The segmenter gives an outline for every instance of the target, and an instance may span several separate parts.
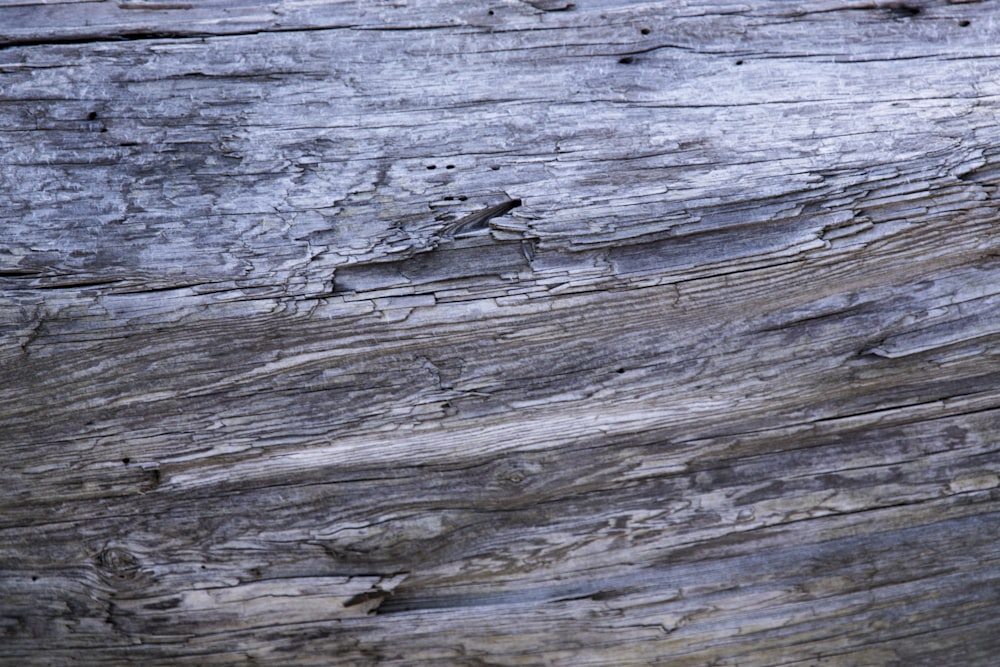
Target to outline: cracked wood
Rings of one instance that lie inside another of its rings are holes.
[[[1000,234],[996,4],[977,2],[628,2],[621,0],[458,2],[16,2],[0,11],[0,665],[144,664],[405,665],[992,665],[1000,648],[1000,444]]]

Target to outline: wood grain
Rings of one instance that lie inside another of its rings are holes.
[[[619,2],[212,2],[7,2],[0,11],[0,665],[303,665],[993,665],[1000,648],[1000,236],[998,232],[1000,8],[988,2]]]

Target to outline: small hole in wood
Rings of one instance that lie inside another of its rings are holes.
[[[620,58],[618,62],[621,64],[631,64],[634,62],[634,58],[631,56],[627,56]]]
[[[740,66],[744,64],[744,61],[742,60],[738,60],[734,62],[736,66]]]
[[[493,16],[494,15],[494,11],[493,10],[489,10],[488,13],[489,16]]]
[[[492,165],[490,168],[490,169],[495,171],[500,169],[500,166],[498,165]]]
[[[639,31],[644,35],[648,35],[651,32],[649,28],[643,28]]]
[[[448,164],[445,168],[450,170],[455,168],[455,165]]]
[[[37,575],[33,575],[31,578],[31,579],[33,582],[37,581],[39,577]]]
[[[618,368],[617,368],[615,372],[619,374],[623,374],[626,372],[624,368],[620,367]]]
[[[436,169],[436,165],[427,165],[425,169],[432,170]]]
[[[87,116],[87,119],[93,121],[91,120],[95,120],[98,116],[97,112],[95,111],[90,111]]]
[[[458,197],[459,202],[460,201],[465,201],[469,198],[466,196],[462,195]]]
[[[957,23],[961,27],[968,27],[972,23],[968,20],[962,20]]]
[[[130,458],[128,457],[123,457],[122,460],[123,465],[128,466],[130,462]]]

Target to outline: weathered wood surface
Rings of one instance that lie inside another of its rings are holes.
[[[1000,650],[1000,231],[997,226],[1000,171],[998,2],[553,2],[7,2],[0,20],[0,664],[805,665],[994,665]],[[458,230],[464,217],[517,198],[521,206]]]

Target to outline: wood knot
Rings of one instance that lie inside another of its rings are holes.
[[[112,574],[122,578],[130,578],[135,576],[139,569],[140,564],[138,558],[133,554],[123,548],[115,547],[110,547],[103,550],[97,557],[97,564],[104,570]]]
[[[505,465],[496,474],[496,480],[503,485],[508,485],[519,486],[525,483],[528,476],[525,470],[515,465]]]

